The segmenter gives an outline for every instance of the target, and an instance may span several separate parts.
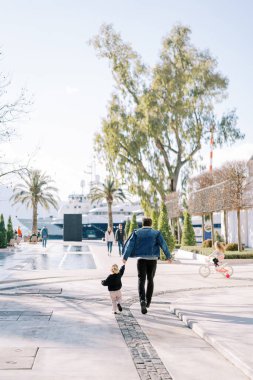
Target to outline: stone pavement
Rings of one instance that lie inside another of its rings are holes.
[[[159,263],[157,271],[155,286],[156,295],[147,315],[141,315],[137,297],[136,260],[128,260],[123,282],[124,307],[123,313],[115,317],[111,312],[111,306],[107,290],[100,285],[100,281],[107,276],[112,264],[121,262],[115,246],[112,257],[107,257],[105,245],[100,242],[83,242],[84,252],[72,252],[65,249],[63,242],[51,242],[45,251],[39,246],[23,245],[21,250],[5,259],[1,253],[0,268],[0,380],[20,380],[113,379],[174,379],[178,380],[221,379],[238,380],[252,378],[252,363],[250,353],[252,349],[252,295],[253,277],[251,264],[236,266],[234,276],[228,280],[217,274],[203,280],[198,274],[198,265],[193,262],[171,265]],[[97,267],[90,270],[91,255]]]

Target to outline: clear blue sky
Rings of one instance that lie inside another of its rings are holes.
[[[161,45],[162,37],[167,34],[175,23],[179,22],[190,26],[192,30],[192,41],[198,48],[207,49],[218,59],[220,71],[230,79],[229,97],[224,106],[224,110],[235,107],[239,117],[238,125],[246,135],[246,140],[235,149],[226,151],[228,156],[241,154],[246,159],[253,150],[253,118],[252,107],[253,67],[253,28],[252,23],[253,1],[247,0],[153,0],[126,1],[106,0],[79,0],[0,0],[1,21],[0,26],[0,48],[4,54],[0,66],[0,70],[10,74],[12,81],[10,95],[15,96],[21,87],[25,86],[30,94],[34,94],[34,103],[29,118],[15,125],[20,136],[10,145],[1,147],[9,157],[24,157],[40,146],[40,150],[36,156],[34,165],[49,172],[55,179],[63,197],[72,191],[80,191],[79,185],[86,165],[93,158],[93,133],[99,129],[101,118],[106,114],[106,106],[113,84],[107,61],[98,60],[93,49],[86,42],[96,33],[103,22],[113,23],[116,30],[120,31],[124,39],[132,43],[133,47],[141,54],[145,62],[155,65]],[[221,154],[218,150],[213,164],[217,164]]]

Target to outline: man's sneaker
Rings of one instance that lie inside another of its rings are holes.
[[[122,312],[122,306],[119,304],[117,304],[117,307],[120,312]]]
[[[141,310],[142,314],[146,314],[147,313],[146,302],[145,301],[141,301],[140,305],[141,303]]]

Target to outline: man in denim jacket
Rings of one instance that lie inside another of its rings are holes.
[[[155,274],[157,265],[157,261],[160,256],[160,248],[162,249],[169,263],[171,263],[171,255],[167,245],[160,231],[152,229],[152,218],[143,218],[143,226],[140,230],[135,230],[126,243],[123,252],[123,263],[125,263],[129,257],[137,257],[138,259],[137,263],[138,279],[138,289],[141,308],[141,312],[146,315],[147,309],[150,305],[154,287],[154,281],[153,281]],[[145,290],[145,284],[147,278],[147,290]]]

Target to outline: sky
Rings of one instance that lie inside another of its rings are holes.
[[[237,158],[246,159],[253,155],[253,122],[252,101],[253,75],[253,28],[252,24],[253,4],[252,0],[128,0],[122,1],[116,0],[0,0],[0,49],[3,54],[0,64],[0,71],[10,76],[11,84],[8,90],[8,96],[11,100],[17,97],[22,87],[27,89],[27,96],[34,100],[29,113],[15,123],[16,135],[9,144],[1,144],[1,157],[4,153],[6,160],[25,162],[32,156],[32,166],[47,172],[56,182],[60,197],[64,200],[71,192],[81,192],[80,182],[84,179],[87,183],[90,178],[88,165],[94,160],[93,140],[95,132],[99,131],[102,119],[106,114],[106,107],[113,88],[113,82],[107,61],[97,59],[94,49],[86,42],[97,33],[102,23],[112,23],[117,31],[121,32],[123,39],[131,43],[134,49],[140,53],[146,63],[153,65],[157,62],[162,39],[177,22],[191,27],[193,44],[200,49],[209,49],[213,56],[217,58],[220,71],[229,78],[229,96],[223,107],[224,111],[237,108],[238,124],[246,139],[232,148],[218,149],[214,151],[214,167],[229,159]],[[105,175],[101,165],[93,165],[93,173]],[[203,151],[204,161],[208,167],[208,150]]]

